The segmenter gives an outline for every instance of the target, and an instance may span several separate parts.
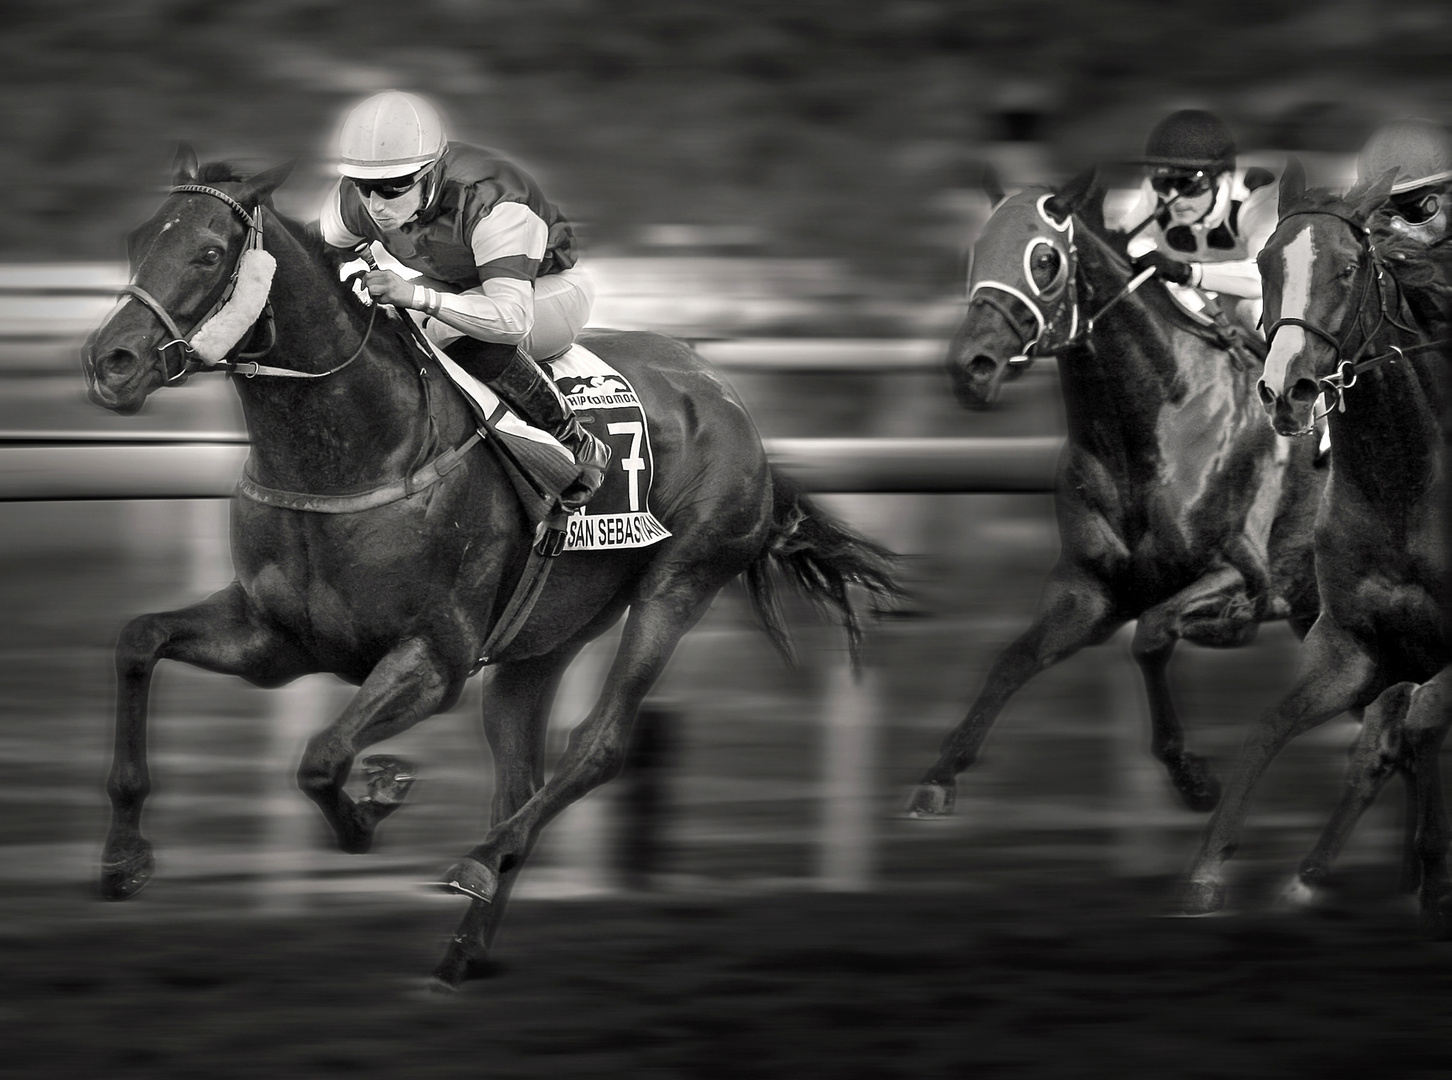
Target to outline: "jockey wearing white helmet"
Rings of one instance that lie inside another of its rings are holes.
[[[1418,118],[1406,118],[1388,122],[1373,132],[1358,156],[1358,183],[1373,184],[1390,170],[1395,170],[1386,219],[1388,227],[1428,245],[1444,239],[1449,233],[1449,214],[1452,208],[1452,133],[1432,121]]]
[[[528,422],[547,430],[575,455],[582,475],[561,498],[567,508],[582,506],[601,484],[610,449],[585,430],[533,357],[547,359],[565,351],[588,321],[594,286],[578,267],[572,228],[532,177],[495,151],[446,139],[439,111],[421,96],[390,90],[369,98],[349,111],[338,137],[340,181],[325,199],[318,222],[323,240],[334,247],[352,250],[364,241],[377,242],[396,260],[423,275],[411,281],[389,270],[370,271],[363,280],[374,300],[419,312],[427,335],[471,374],[487,384]]]
[[[1228,299],[1242,324],[1253,327],[1258,321],[1262,282],[1255,259],[1274,229],[1277,219],[1276,191],[1269,170],[1238,167],[1236,142],[1226,123],[1208,111],[1189,109],[1170,114],[1152,129],[1141,164],[1147,169],[1137,200],[1122,222],[1125,229],[1136,233],[1128,247],[1138,269],[1153,268],[1160,278],[1176,286],[1195,286]]]

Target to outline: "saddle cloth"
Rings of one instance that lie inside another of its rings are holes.
[[[650,546],[672,535],[648,508],[655,465],[643,406],[626,378],[582,345],[576,344],[560,356],[542,365],[581,421],[595,436],[608,444],[613,454],[602,484],[586,506],[568,515],[564,550],[602,550]],[[494,431],[504,440],[525,440],[529,453],[514,453],[515,460],[539,462],[541,451],[550,463],[546,471],[557,477],[552,459],[557,451],[567,468],[555,494],[574,476],[574,456],[550,435],[525,423],[491,390],[436,347],[433,352],[449,376]]]

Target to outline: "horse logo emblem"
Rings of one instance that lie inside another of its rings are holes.
[[[567,396],[582,394],[598,395],[633,394],[632,390],[620,377],[613,375],[593,375],[578,379],[565,392]]]

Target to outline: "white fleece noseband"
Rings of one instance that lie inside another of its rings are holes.
[[[269,295],[277,263],[273,255],[259,247],[248,247],[239,259],[235,285],[232,294],[215,314],[194,331],[189,341],[190,348],[203,363],[214,366],[225,358],[260,317]]]

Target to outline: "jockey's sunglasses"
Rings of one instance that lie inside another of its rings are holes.
[[[1439,193],[1429,192],[1410,198],[1392,198],[1393,211],[1410,225],[1421,225],[1427,223],[1438,213],[1442,205]]]
[[[409,176],[386,178],[373,180],[349,178],[360,194],[365,199],[376,193],[384,199],[389,201],[399,198],[414,188],[424,176],[424,171]]]
[[[1210,190],[1213,178],[1206,172],[1199,171],[1192,173],[1172,173],[1152,176],[1150,182],[1152,189],[1158,194],[1166,197],[1173,195],[1183,198],[1193,198],[1204,194]]]

